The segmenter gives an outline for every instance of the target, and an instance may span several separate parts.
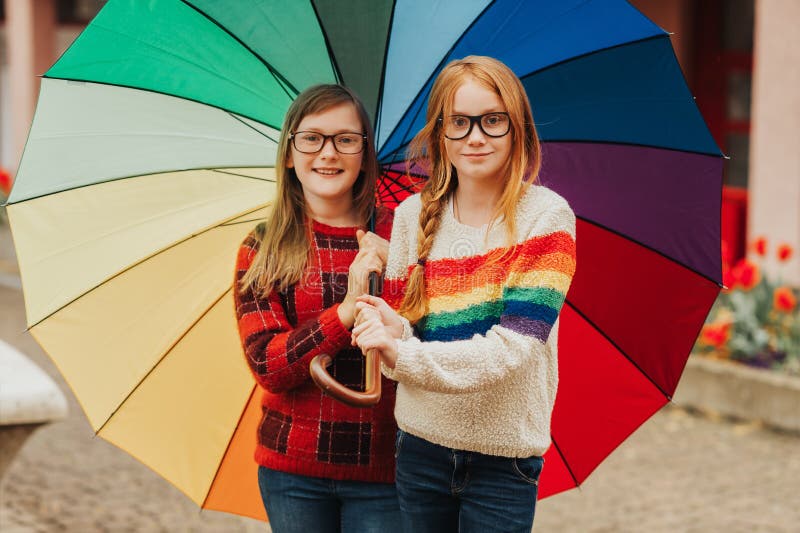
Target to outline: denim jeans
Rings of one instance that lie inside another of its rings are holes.
[[[395,484],[326,479],[287,473],[259,466],[258,471],[258,481],[261,494],[273,533],[332,533],[337,532],[394,533],[400,531],[399,509]]]
[[[516,458],[502,457],[446,448],[399,430],[397,440],[397,488],[404,531],[416,533],[473,532],[531,532],[538,489],[538,481],[543,465],[542,457]]]

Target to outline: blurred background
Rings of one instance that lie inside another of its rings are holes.
[[[635,0],[631,3],[672,35],[672,42],[688,84],[715,139],[729,159],[725,166],[722,215],[723,253],[726,287],[701,334],[673,403],[647,423],[595,472],[582,488],[541,502],[537,512],[536,531],[796,531],[800,518],[797,496],[800,476],[800,320],[797,303],[800,280],[800,89],[800,0]],[[265,526],[252,520],[197,510],[194,504],[156,475],[93,434],[71,393],[50,361],[25,330],[24,306],[9,227],[0,207],[0,339],[41,368],[66,403],[66,411],[57,406],[35,424],[23,424],[0,417],[0,529],[4,532],[53,531],[263,531]],[[10,191],[35,109],[40,76],[60,56],[106,1],[102,0],[0,0],[0,204]],[[12,390],[17,368],[0,360],[0,402],[10,402],[2,390]]]

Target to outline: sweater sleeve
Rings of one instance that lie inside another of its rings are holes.
[[[350,343],[350,333],[340,321],[337,312],[338,304],[326,309],[315,318],[293,327],[287,318],[286,309],[277,291],[273,291],[265,298],[260,297],[250,288],[243,292],[239,289],[239,282],[250,266],[258,248],[259,242],[252,233],[240,247],[237,258],[236,277],[233,290],[236,314],[240,337],[247,362],[257,382],[271,392],[286,392],[309,380],[309,363],[318,354],[328,354],[333,357]]]
[[[423,342],[416,338],[398,341],[398,357],[395,369],[386,374],[393,379],[420,389],[443,393],[475,392],[493,386],[524,366],[538,364],[547,349],[546,343],[560,312],[575,270],[575,218],[568,206],[564,203],[542,215],[546,218],[543,225],[537,224],[540,229],[518,245],[519,253],[513,258],[503,283],[500,320],[484,334],[477,334],[467,340]]]

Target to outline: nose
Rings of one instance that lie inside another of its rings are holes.
[[[470,125],[471,129],[467,136],[467,140],[468,144],[473,145],[478,145],[486,143],[486,138],[482,130],[477,122],[474,122]]]
[[[338,153],[335,148],[334,141],[333,137],[329,137],[324,139],[323,144],[320,150],[320,155],[326,158],[337,157]]]

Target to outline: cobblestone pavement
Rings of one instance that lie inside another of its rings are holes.
[[[670,406],[652,418],[595,471],[581,488],[539,502],[534,532],[800,532],[800,437],[769,432],[753,424],[740,424],[696,416]],[[0,337],[25,353],[58,381],[70,400],[69,418],[40,428],[28,440],[0,482],[0,533],[63,532],[244,532],[269,531],[268,526],[254,520],[208,511],[200,512],[191,501],[165,481],[110,444],[94,436],[82,412],[52,363],[25,330],[22,293],[0,283]]]

